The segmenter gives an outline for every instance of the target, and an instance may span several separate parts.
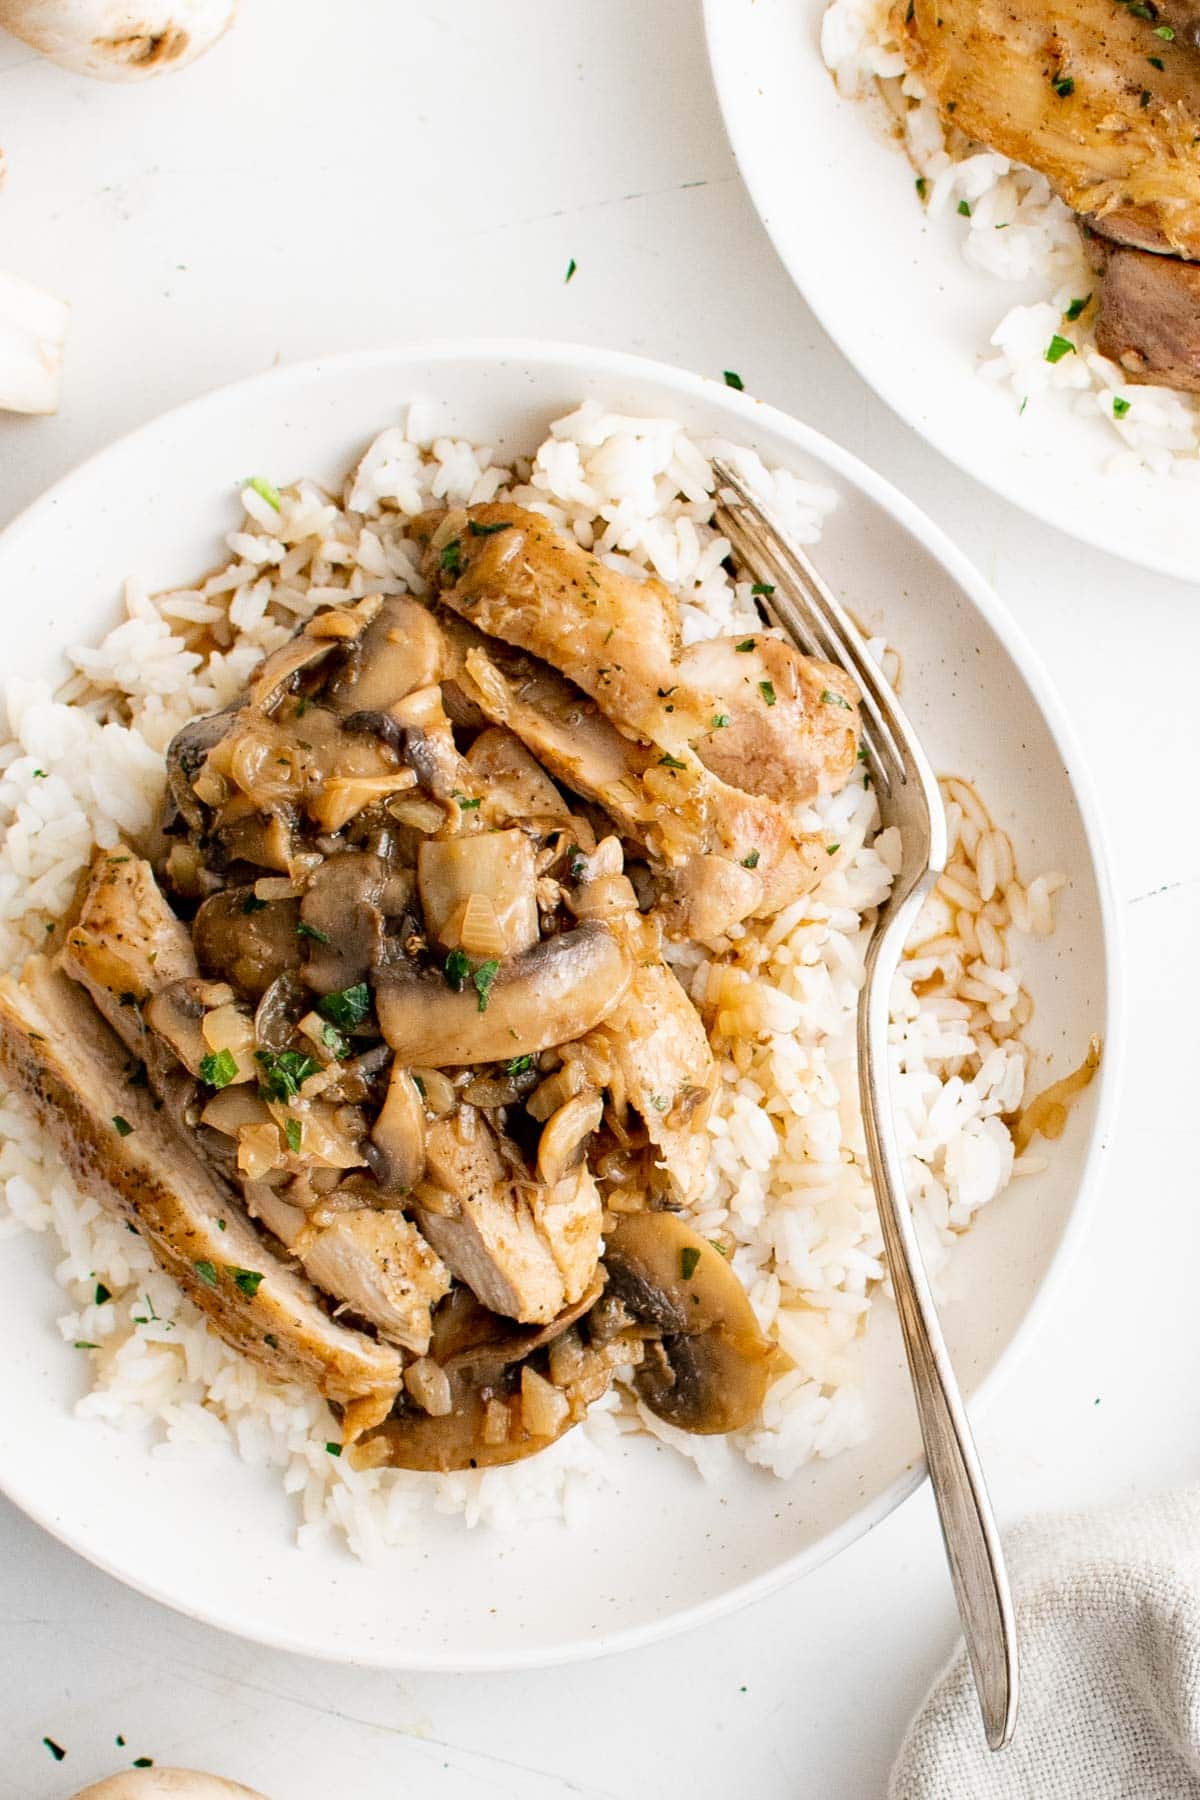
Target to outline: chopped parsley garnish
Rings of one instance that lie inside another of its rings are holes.
[[[527,1054],[507,1060],[503,1065],[505,1073],[509,1076],[513,1077],[526,1072],[532,1068],[533,1062],[533,1054]]]
[[[319,1072],[319,1064],[311,1057],[301,1051],[289,1050],[277,1053],[257,1049],[255,1056],[263,1071],[262,1090],[267,1098],[286,1103],[297,1096],[303,1083],[311,1076]]]
[[[99,1305],[107,1303],[112,1297],[110,1289],[102,1282],[97,1281],[94,1292],[94,1304]]]
[[[1073,77],[1057,77],[1052,83],[1053,88],[1057,95],[1063,98],[1069,97],[1075,92],[1075,83]]]
[[[266,909],[268,903],[261,899],[257,895],[251,894],[243,901],[241,910],[244,915],[250,915]]]
[[[98,1349],[99,1345],[94,1342],[83,1340],[74,1340],[73,1347],[79,1349]]]
[[[302,1146],[303,1132],[302,1122],[294,1118],[288,1118],[285,1123],[285,1135],[289,1151],[294,1155],[299,1154]]]
[[[569,261],[564,279],[564,284],[569,283],[572,279],[577,271],[577,261],[572,257]]]
[[[512,528],[512,523],[508,521],[489,523],[481,522],[471,518],[468,522],[468,530],[471,535],[477,537],[486,537],[500,533]]]
[[[329,944],[331,940],[327,934],[301,920],[296,927],[297,936],[315,941],[324,944]]]
[[[678,759],[668,753],[664,753],[658,760],[659,766],[664,766],[670,769],[680,771],[685,770],[687,766],[685,762]]]
[[[772,682],[764,679],[757,684],[760,692],[767,706],[770,707],[776,705],[776,693]]]
[[[833,856],[840,848],[840,843],[834,843],[826,846],[826,854],[829,856]]]
[[[371,1002],[369,988],[364,981],[342,990],[336,991],[322,997],[317,1004],[317,1011],[336,1025],[346,1030],[353,1029],[363,1021],[370,1010]]]
[[[442,548],[439,561],[441,570],[448,574],[458,574],[462,564],[462,548],[460,539],[456,538],[451,540]]]
[[[57,1742],[48,1736],[44,1736],[42,1742],[56,1762],[61,1762],[65,1757],[67,1753]]]
[[[754,869],[758,866],[761,852],[757,849],[752,849],[741,861],[741,866],[750,870]]]
[[[1092,294],[1090,293],[1084,297],[1072,299],[1065,312],[1065,317],[1068,322],[1076,322],[1092,299]]]
[[[925,200],[927,193],[928,183],[925,177],[916,177],[914,184],[917,193],[920,199]]]
[[[973,212],[970,205],[966,199],[959,199],[957,210],[959,215],[969,218]]]
[[[212,1262],[207,1260],[194,1261],[193,1266],[199,1279],[207,1285],[215,1288],[218,1283],[217,1271]]]
[[[711,726],[714,730],[728,727],[731,722],[731,718],[729,714],[725,713],[719,713],[712,716]]]
[[[847,710],[853,710],[850,703],[842,696],[829,689],[823,689],[820,695],[820,703],[837,706]]]
[[[132,1125],[121,1115],[112,1115],[112,1123],[119,1136],[124,1137],[131,1135],[134,1129]]]
[[[756,646],[755,640],[751,637],[737,644],[735,647],[736,653],[747,653],[753,651]]]
[[[1044,359],[1051,364],[1056,364],[1063,359],[1066,355],[1076,353],[1076,346],[1068,339],[1056,333],[1052,337],[1050,342],[1044,354]]]
[[[701,1257],[701,1252],[699,1248],[694,1246],[684,1246],[680,1252],[680,1267],[682,1278],[686,1281],[691,1281]]]
[[[1148,107],[1151,98],[1151,94],[1149,90],[1142,90],[1139,100],[1139,105],[1142,109]]]
[[[154,1766],[153,1759],[145,1756],[134,1759],[131,1766],[135,1768],[149,1768]]]
[[[482,963],[474,972],[471,979],[479,997],[478,1009],[481,1013],[486,1011],[492,986],[500,969],[499,959],[491,958]]]
[[[481,805],[481,798],[470,798],[460,794],[455,796],[458,800],[459,808],[464,812],[478,809]]]
[[[1118,396],[1113,398],[1112,409],[1115,418],[1124,418],[1130,410],[1132,404],[1128,399]]]
[[[222,1218],[217,1218],[217,1225],[219,1230],[224,1231],[227,1229],[227,1224],[226,1220]]]
[[[1156,26],[1154,35],[1165,41],[1172,41],[1175,37],[1175,32],[1172,27],[1165,25]]]
[[[264,1278],[263,1273],[234,1266],[227,1264],[227,1270],[237,1288],[249,1298],[254,1298]],[[297,1122],[289,1121],[289,1125]]]
[[[278,1339],[274,1334],[268,1333],[264,1335],[264,1343],[269,1347],[273,1349],[278,1349]]]
[[[461,949],[452,949],[447,956],[444,968],[444,974],[447,984],[456,992],[461,992],[470,973],[470,960]]]
[[[35,768],[33,771],[33,777],[37,779],[47,779],[47,772],[40,768]]]
[[[325,1444],[325,1451],[332,1456],[340,1457],[342,1453],[342,1445],[331,1442]]]
[[[1028,404],[1029,395],[1025,395],[1022,399],[1018,412],[1018,416],[1022,416],[1024,413]]]
[[[278,512],[281,508],[281,497],[278,489],[264,478],[256,476],[249,479],[246,485],[254,491],[270,506]]]
[[[209,1086],[215,1089],[223,1089],[232,1083],[236,1078],[238,1071],[236,1059],[227,1047],[218,1052],[206,1055],[200,1060],[200,1078]]]
[[[726,369],[723,373],[724,382],[726,386],[737,391],[744,391],[744,383],[739,374],[735,371]]]
[[[579,844],[571,844],[567,852],[569,873],[572,879],[577,881],[583,878],[585,867],[585,859]]]
[[[1160,56],[1152,55],[1147,58],[1150,65],[1161,71],[1165,70],[1165,65],[1163,60]]]
[[[751,588],[751,592],[752,596],[763,597],[769,597],[774,594],[775,588],[773,584],[762,582],[755,582]]]
[[[322,1028],[322,1041],[324,1045],[336,1059],[342,1060],[348,1057],[350,1053],[350,1047],[345,1037],[335,1026],[329,1023],[325,1023]]]

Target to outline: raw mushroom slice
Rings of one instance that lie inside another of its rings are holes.
[[[743,1429],[759,1415],[767,1387],[771,1346],[759,1327],[745,1290],[719,1250],[672,1212],[645,1212],[622,1216],[607,1240],[603,1263],[608,1273],[608,1294],[621,1301],[627,1314],[659,1336],[633,1377],[636,1390],[649,1409],[669,1423],[692,1433],[717,1434]]]
[[[225,33],[235,16],[237,0],[0,0],[0,26],[72,72],[108,81],[137,81],[182,68],[209,49]]]
[[[206,1773],[178,1768],[157,1766],[149,1769],[127,1769],[89,1786],[75,1795],[73,1800],[267,1800],[262,1794],[239,1783]]]

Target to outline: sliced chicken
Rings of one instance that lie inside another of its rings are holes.
[[[716,1084],[716,1071],[704,1025],[673,971],[661,962],[639,968],[621,1004],[594,1036],[619,1074],[625,1097],[640,1115],[668,1180],[671,1200],[685,1205],[697,1197],[710,1153],[706,1122]]]
[[[1200,257],[1200,61],[1194,7],[1186,0],[1143,6],[1116,5],[1110,0],[896,0],[892,19],[909,63],[939,106],[945,125],[1043,173],[1067,205],[1109,236],[1155,250]]]
[[[149,1240],[159,1261],[208,1318],[221,1337],[281,1378],[303,1381],[337,1402],[356,1404],[346,1417],[350,1435],[385,1416],[400,1384],[401,1360],[393,1347],[329,1320],[309,1283],[280,1261],[204,1158],[174,1131],[145,1086],[130,1085],[128,1057],[81,988],[39,956],[28,961],[20,984],[0,976],[0,1069],[52,1137],[79,1187],[134,1225]]]
[[[546,665],[518,655],[493,652],[463,637],[464,666],[460,678],[486,715],[508,726],[557,779],[603,806],[623,835],[634,838],[671,871],[676,900],[673,928],[708,940],[747,916],[769,916],[820,880],[825,859],[821,845],[795,834],[782,811],[771,801],[725,784],[686,749],[677,757],[624,739],[595,703]]]
[[[421,1356],[428,1350],[431,1333],[431,1309],[450,1288],[450,1274],[417,1228],[399,1212],[363,1208],[342,1214],[310,1240],[306,1231],[296,1245],[305,1272],[322,1288],[377,1327],[382,1335]]]
[[[595,1274],[600,1247],[601,1201],[590,1173],[583,1164],[549,1187],[518,1180],[500,1155],[494,1136],[473,1108],[463,1108],[454,1120],[439,1121],[429,1132],[426,1203],[417,1212],[422,1231],[455,1275],[491,1310],[524,1323],[547,1323],[584,1293]]]
[[[801,799],[842,786],[854,767],[858,743],[857,689],[842,670],[805,658],[789,644],[752,633],[752,651],[738,653],[745,636],[682,649],[676,600],[662,584],[614,571],[538,515],[510,503],[494,503],[446,515],[431,540],[426,569],[445,603],[479,629],[550,663],[591,697],[620,730],[679,757],[693,748],[713,772],[756,793]]]
[[[479,733],[467,754],[466,760],[475,774],[486,784],[488,804],[494,807],[502,806],[508,817],[525,820],[545,818],[556,819],[569,817],[570,809],[554,784],[516,735],[501,728],[489,727]]]
[[[102,1015],[135,1054],[143,1056],[147,1035],[141,1011],[147,1001],[173,982],[197,975],[197,963],[188,929],[172,912],[158,886],[151,865],[121,844],[111,851],[97,851],[87,877],[77,923],[69,930],[60,960],[67,973],[84,985]]]
[[[1122,368],[1129,383],[1162,385],[1185,391],[1200,392],[1200,263],[1189,263],[1176,258],[1108,244],[1093,236],[1088,244],[1089,258],[1101,274],[1095,336],[1099,350]]]

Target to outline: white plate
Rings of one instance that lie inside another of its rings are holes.
[[[1113,918],[1086,778],[1044,679],[986,586],[939,532],[874,474],[806,427],[710,382],[608,351],[489,343],[366,353],[272,373],[194,402],[124,439],[59,484],[0,537],[0,591],[9,596],[5,670],[56,674],[64,642],[95,638],[116,618],[118,585],[130,571],[159,586],[186,578],[222,556],[219,534],[233,521],[235,482],[249,471],[337,478],[372,434],[414,399],[436,402],[446,429],[512,452],[534,447],[549,421],[587,395],[754,444],[766,458],[832,484],[840,496],[819,555],[835,586],[903,648],[906,695],[938,767],[978,779],[1029,870],[1053,866],[1068,872],[1057,937],[1030,957],[1037,1049],[1059,1072],[1077,1062],[1092,1031],[1115,1043]],[[275,1480],[227,1457],[185,1465],[153,1457],[141,1441],[70,1416],[85,1379],[81,1359],[58,1340],[51,1246],[23,1236],[0,1243],[0,1359],[11,1404],[0,1410],[0,1484],[22,1508],[86,1557],[152,1597],[242,1635],[313,1655],[410,1668],[505,1668],[597,1654],[710,1618],[827,1558],[885,1516],[919,1482],[918,1445],[894,1317],[880,1306],[868,1340],[869,1396],[876,1432],[866,1445],[782,1483],[747,1467],[719,1491],[650,1441],[629,1441],[616,1468],[616,1485],[580,1524],[498,1538],[432,1519],[417,1540],[368,1570],[335,1545],[303,1554],[291,1546],[293,1515]],[[1030,1315],[1077,1220],[1113,1088],[1112,1059],[1077,1109],[1044,1177],[1014,1185],[957,1251],[946,1328],[964,1386],[973,1392],[990,1376]]]
[[[708,47],[721,108],[744,181],[782,260],[821,324],[859,373],[898,414],[964,471],[1025,510],[1086,542],[1154,569],[1194,580],[1200,572],[1200,490],[1176,477],[1107,476],[1103,466],[1121,445],[1102,419],[1074,414],[1062,397],[1046,394],[1019,415],[1012,398],[978,378],[977,364],[999,319],[1012,305],[1042,296],[972,270],[961,256],[957,216],[929,222],[915,196],[912,169],[869,105],[840,97],[821,58],[818,38],[825,0],[704,0]]]

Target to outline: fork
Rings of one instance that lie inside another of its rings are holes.
[[[947,861],[947,827],[938,783],[911,725],[853,623],[803,550],[775,526],[728,463],[713,461],[718,484],[714,522],[728,539],[739,562],[755,581],[771,587],[769,610],[799,648],[851,673],[862,692],[863,743],[883,822],[899,827],[903,865],[879,914],[867,951],[857,1016],[859,1087],[869,1163],[930,1477],[989,1747],[999,1751],[1012,1739],[1018,1704],[1018,1661],[1011,1597],[1000,1541],[965,1409],[944,1340],[919,1248],[892,1117],[887,1051],[890,990],[907,937]]]

